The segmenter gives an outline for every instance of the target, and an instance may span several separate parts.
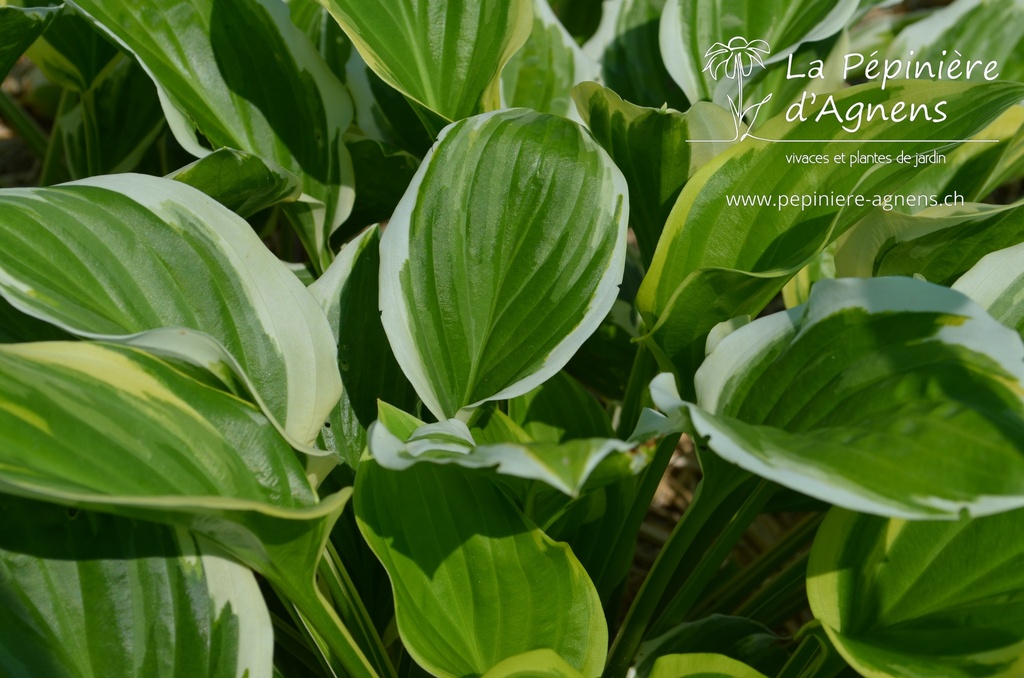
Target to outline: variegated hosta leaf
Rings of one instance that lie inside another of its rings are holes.
[[[305,566],[315,566],[325,535],[345,498],[337,495],[319,504],[292,449],[252,405],[185,375],[167,363],[137,349],[86,342],[50,342],[1,346],[0,356],[0,491],[184,526],[210,537],[265,575],[295,581],[275,556],[288,552]]]
[[[936,148],[929,139],[968,139],[1024,96],[1024,87],[1015,84],[901,81],[881,89],[877,83],[849,89],[833,95],[838,111],[855,110],[861,106],[926,106],[931,110],[942,101],[946,122],[938,123],[919,116],[917,121],[864,120],[856,134],[846,131],[833,114],[816,121],[816,117],[830,99],[805,108],[808,120],[789,123],[780,115],[757,129],[758,137],[795,143],[774,143],[750,138],[722,153],[688,181],[668,219],[651,266],[637,296],[637,305],[651,331],[648,343],[660,356],[663,368],[674,367],[681,376],[685,396],[692,398],[690,378],[704,357],[706,334],[718,323],[742,315],[756,315],[795,274],[869,210],[878,196],[884,196],[917,171],[911,164],[852,165],[848,160],[853,153],[881,153],[893,144],[856,144],[875,140],[907,140],[898,147],[910,155]],[[802,139],[834,140],[813,144],[814,152],[830,156],[846,153],[846,162],[809,166],[798,171],[779,171],[788,166],[787,155],[803,153]],[[863,195],[865,205],[821,199],[824,186],[832,196]],[[753,194],[769,196],[769,205],[739,201]],[[816,203],[804,207],[799,201],[817,196]]]
[[[339,80],[347,85],[346,64],[354,50],[338,24],[330,16],[326,9],[316,0],[283,0],[288,7],[290,19],[310,40],[324,61]]]
[[[546,0],[533,0],[533,27],[529,39],[504,67],[501,74],[502,104],[506,107],[523,107],[576,119],[578,115],[570,94],[573,87],[578,83],[599,78],[599,64],[586,56],[552,11]]]
[[[396,357],[427,408],[441,421],[488,400],[511,398],[526,392],[559,371],[604,318],[614,302],[625,264],[628,210],[625,181],[609,157],[579,125],[563,118],[517,108],[479,116],[448,126],[422,164],[382,237],[381,306],[383,323]]]
[[[690,103],[666,70],[659,45],[659,23],[666,0],[603,0],[600,24],[595,33],[583,47],[584,52],[601,64],[601,81],[625,100],[639,106],[656,107],[666,106],[678,110],[686,110]]]
[[[496,0],[484,3],[473,0],[394,0],[384,3],[374,0],[319,0],[341,25],[370,68],[387,83],[421,105],[452,122],[499,107],[500,70],[526,41],[532,26],[531,0]]]
[[[352,98],[355,111],[354,126],[368,138],[389,144],[420,157],[428,150],[434,138],[426,130],[423,122],[403,95],[370,70],[339,24],[317,0],[287,0],[292,20],[310,38],[329,67],[346,86]],[[345,142],[353,156],[353,165],[358,182],[354,212],[363,200],[367,182],[380,179],[363,171],[359,164],[358,154],[349,140]]]
[[[417,402],[415,393],[395,359],[381,323],[378,302],[379,295],[380,231],[374,226],[346,245],[322,277],[308,288],[324,310],[336,339],[338,366],[342,381],[342,394],[338,405],[332,409],[322,434],[327,448],[336,451],[352,469],[356,469],[367,442],[366,431],[377,418],[378,400],[393,404],[401,409],[412,410]]]
[[[361,464],[355,487],[356,518],[363,535],[388,572],[393,588],[398,631],[411,656],[432,675],[450,677],[481,675],[504,660],[535,649],[552,649],[568,664],[588,676],[600,675],[607,645],[607,630],[600,601],[591,581],[567,545],[555,542],[521,515],[505,494],[484,476],[456,467],[420,463],[404,471],[390,471],[369,460]]]
[[[303,191],[299,177],[280,166],[259,156],[227,148],[222,148],[174,172],[166,177],[189,185],[205,193],[243,218],[247,218],[266,208],[278,203],[297,200]]]
[[[681,654],[667,655],[656,660],[647,678],[766,678],[762,673],[737,660],[718,654],[699,653],[701,654]]]
[[[319,501],[294,451],[255,407],[207,383],[215,381],[205,370],[186,374],[156,357],[137,349],[89,342],[49,342],[0,346],[0,492],[183,527],[209,538],[267,578],[286,595],[334,655],[350,672],[366,665],[366,660],[319,595],[313,579],[329,533],[350,495],[348,488]]]
[[[995,60],[999,65],[998,79],[1020,81],[1024,76],[1024,67],[1019,63],[1024,51],[1024,0],[958,0],[945,7],[941,7],[927,17],[907,27],[890,43],[887,57],[905,60],[911,52],[915,61],[936,63],[943,58],[948,62],[958,56],[954,51],[958,52],[965,66],[968,60],[980,60],[985,64]],[[982,80],[984,73],[983,69],[974,69],[972,79]]]
[[[1024,342],[964,295],[940,286],[908,278],[819,280],[805,306],[754,321],[722,339],[697,374],[698,406],[681,402],[671,375],[660,375],[652,385],[652,396],[661,411],[680,417],[687,408],[694,429],[719,456],[765,478],[830,503],[867,513],[916,519],[957,517],[963,511],[982,516],[1024,505]]]
[[[250,570],[222,556],[208,541],[199,542],[187,531],[96,513],[70,515],[67,508],[0,494],[0,509],[5,519],[0,522],[0,665],[11,676],[77,676],[178,675],[268,678],[272,675],[273,629],[261,592]]]
[[[126,342],[175,356],[241,379],[264,409],[296,445],[309,449],[340,393],[333,335],[320,307],[295,276],[268,251],[246,222],[193,188],[179,182],[138,175],[119,175],[90,179],[47,189],[11,189],[0,195],[0,293],[19,309],[81,336]]]
[[[836,272],[841,277],[861,277],[899,275],[910,276],[919,275],[930,281],[945,285],[951,284],[988,253],[1024,242],[1024,200],[1010,205],[990,205],[975,203],[953,208],[940,205],[912,215],[890,210],[876,209],[846,234],[836,252]]]
[[[841,31],[857,10],[858,0],[806,0],[797,4],[786,0],[764,0],[754,3],[738,0],[668,0],[662,14],[659,38],[664,64],[690,101],[713,100],[724,105],[727,93],[736,98],[736,75],[732,67],[738,62],[744,76],[749,76],[761,64],[765,65],[782,60],[804,43],[821,40]],[[768,43],[749,44],[758,40]]]
[[[294,204],[286,209],[318,270],[325,269],[331,257],[327,249],[328,236],[348,217],[354,198],[351,162],[341,138],[352,119],[352,104],[344,88],[303,33],[290,22],[286,5],[278,0],[158,0],[142,3],[126,0],[76,0],[73,4],[138,58],[159,88],[166,116],[177,140],[199,158],[210,152],[197,142],[197,131],[215,148],[227,147],[259,155],[300,176],[310,201]]]
[[[1024,337],[1024,243],[1013,247],[990,253],[984,257],[970,270],[953,284],[952,288],[967,295],[981,305],[994,317],[1008,327],[1014,329]]]
[[[593,83],[583,83],[574,89],[573,95],[581,115],[595,137],[622,170],[629,188],[630,204],[630,222],[645,265],[649,265],[667,219],[683,186],[692,175],[735,142],[690,143],[694,140],[738,139],[739,133],[731,113],[713,104],[699,101],[684,113],[668,109],[643,108],[624,101],[613,91]]]
[[[6,5],[0,6],[0,80],[4,79],[13,65],[63,10],[63,6],[49,7],[23,7]]]
[[[839,652],[863,676],[1017,677],[1024,672],[1024,533],[1020,528],[1024,513],[1021,509],[993,516],[949,522],[913,522],[862,515],[834,508],[825,520],[812,549],[808,568],[807,591],[811,608]]]
[[[382,467],[400,471],[422,462],[434,464],[453,464],[467,468],[493,468],[499,474],[543,482],[569,496],[576,497],[603,460],[622,454],[621,464],[615,464],[616,478],[638,473],[646,463],[646,458],[636,450],[637,444],[613,439],[590,438],[556,442],[537,442],[516,440],[477,445],[468,425],[456,419],[424,425],[385,403],[381,403],[379,420],[371,426],[368,435],[369,450]],[[416,427],[410,436],[402,438],[401,430],[410,423]]]
[[[1024,175],[1024,106],[1017,105],[1008,109],[990,125],[976,135],[976,139],[987,141],[982,143],[965,144],[948,153],[941,154],[946,161],[918,166],[919,171],[900,187],[898,193],[905,196],[913,195],[946,197],[958,194],[969,202],[980,202],[1002,185]],[[924,210],[929,206],[928,201],[906,202],[899,207],[900,211],[913,214]]]

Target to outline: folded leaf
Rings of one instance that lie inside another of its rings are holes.
[[[600,323],[614,302],[625,264],[627,210],[625,181],[610,159],[579,125],[563,118],[515,109],[478,116],[449,126],[420,167],[381,239],[381,307],[383,324],[400,365],[428,409],[441,421],[489,400],[505,399],[525,393],[559,371]]]
[[[223,556],[209,543],[181,530],[100,514],[82,512],[71,516],[65,507],[0,495],[0,510],[6,518],[0,524],[0,662],[11,675],[66,676],[181,675],[270,677],[272,673],[273,629],[261,592],[250,570]]]
[[[671,376],[661,374],[652,385],[652,395],[661,411],[679,416],[685,406],[695,430],[719,456],[765,478],[830,503],[868,513],[914,519],[955,518],[963,512],[984,516],[1024,505],[1024,343],[961,293],[905,277],[863,280],[821,280],[813,287],[808,305],[755,321],[724,337],[697,374],[698,407],[680,400]]]
[[[812,548],[808,571],[807,590],[811,608],[839,652],[862,675],[975,677],[986,676],[1018,677],[1024,670],[1024,542],[1020,528],[1024,510],[953,522],[911,522],[873,517],[834,508],[827,517]]]
[[[613,439],[592,438],[573,440],[559,443],[518,441],[500,442],[478,445],[466,424],[456,419],[434,424],[421,425],[405,438],[399,433],[409,419],[385,403],[381,403],[380,419],[371,426],[368,435],[369,450],[382,467],[394,470],[403,470],[421,462],[444,465],[453,464],[467,468],[494,468],[498,474],[541,481],[567,495],[576,497],[601,463],[612,457],[619,457],[604,482],[636,474],[646,465],[647,459],[637,448],[637,444]]]
[[[119,175],[89,179],[55,188],[7,190],[0,197],[0,292],[17,308],[80,336],[130,343],[175,356],[222,373],[234,371],[268,415],[299,446],[309,450],[340,392],[333,336],[321,309],[295,276],[268,251],[247,223],[197,190],[178,182],[138,175]]]
[[[302,192],[301,181],[296,175],[274,163],[252,154],[227,148],[222,148],[174,172],[167,177],[189,185],[205,193],[241,217],[249,218],[261,210],[281,202],[297,200]]]
[[[483,112],[497,109],[499,105],[499,77],[502,68],[527,40],[532,26],[531,0],[495,0],[486,4],[470,0],[394,0],[385,4],[375,0],[319,0],[341,25],[370,68],[387,83],[410,98],[449,121],[455,121]]]

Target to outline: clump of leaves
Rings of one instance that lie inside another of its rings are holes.
[[[1019,204],[895,210],[862,205],[737,202],[735,196],[963,194],[978,202],[1023,176],[1020,68],[1010,47],[1024,41],[1024,5],[970,0],[911,14],[881,2],[636,0],[595,3],[578,0],[391,0],[71,0],[0,4],[0,74],[24,53],[63,93],[47,132],[5,94],[0,112],[41,156],[40,187],[0,190],[0,669],[5,675],[444,676],[782,676],[1017,676],[1021,671],[1024,478],[1024,232]],[[834,117],[789,119],[785,108],[802,96],[786,76],[787,60],[833,71],[844,50],[901,52],[909,44],[922,54],[954,49],[1004,63],[1003,81],[824,83],[838,104],[944,106],[945,121],[868,119],[854,136]],[[644,517],[682,433],[694,440],[703,479],[635,597],[622,594]],[[934,139],[987,140],[943,147],[948,163],[922,169],[903,163],[789,165],[785,155],[809,138],[821,156],[871,152],[871,142],[898,139],[905,154],[935,150]],[[776,505],[801,506],[813,514],[744,568],[729,554],[756,517]],[[784,628],[805,609],[814,617],[792,636]],[[756,317],[783,291],[788,310]]]

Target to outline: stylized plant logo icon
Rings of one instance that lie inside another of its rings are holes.
[[[751,128],[761,107],[772,98],[770,93],[760,102],[743,109],[743,79],[751,75],[755,63],[764,69],[762,57],[770,54],[770,46],[763,40],[748,40],[737,35],[729,40],[728,44],[717,42],[705,52],[706,65],[703,70],[709,73],[716,81],[723,70],[727,79],[736,79],[738,83],[738,96],[736,101],[728,96],[736,124],[736,134],[738,138],[740,125],[747,114],[753,112],[750,121]]]

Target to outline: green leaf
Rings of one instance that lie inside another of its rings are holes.
[[[355,643],[316,590],[313,578],[329,533],[351,493],[347,488],[319,501],[294,452],[263,415],[250,404],[220,390],[205,371],[186,374],[158,358],[136,349],[88,342],[49,342],[0,346],[0,492],[183,527],[207,537],[264,576],[287,596],[323,643],[323,653],[336,657],[350,673],[368,664]]]
[[[788,282],[782,291],[783,298],[786,308],[790,309],[807,302],[813,284],[822,279],[829,279],[837,277],[835,258],[837,243],[833,242],[829,245]]]
[[[411,657],[435,676],[481,675],[505,659],[533,650],[548,648],[585,676],[600,675],[607,645],[607,631],[597,592],[567,545],[554,542],[525,519],[500,490],[487,479],[460,468],[421,463],[401,472],[385,470],[371,461],[364,461],[356,478],[355,505],[360,530],[389,573],[394,593],[398,628]]]
[[[540,481],[570,497],[577,497],[589,479],[606,459],[610,464],[603,465],[602,484],[637,473],[646,465],[647,459],[637,448],[637,443],[603,438],[589,438],[556,443],[513,440],[478,445],[468,426],[457,419],[419,426],[408,437],[401,434],[402,427],[395,423],[396,409],[382,402],[379,420],[370,427],[368,435],[369,450],[383,468],[401,471],[423,462],[440,465],[454,464],[466,468],[493,468],[498,474]],[[503,417],[500,412],[494,416]]]
[[[420,163],[419,158],[376,139],[350,136],[346,139],[357,177],[357,191],[352,213],[342,228],[337,231],[334,239],[348,239],[369,225],[386,221],[390,218],[411,181]]]
[[[576,380],[564,373],[560,372],[533,390],[508,402],[509,417],[523,428],[530,438],[537,441],[559,443],[573,439],[611,437],[615,435],[607,414],[595,397],[586,391]]]
[[[185,531],[96,513],[70,513],[65,507],[0,495],[0,509],[6,519],[0,523],[0,664],[10,676],[169,675],[270,677],[274,635],[269,614],[252,573]]]
[[[813,287],[808,305],[754,321],[722,339],[697,374],[698,405],[686,405],[696,433],[722,458],[770,480],[824,501],[867,513],[915,519],[954,518],[964,511],[981,516],[1024,505],[1024,342],[963,295],[943,287],[907,278],[822,280]],[[652,396],[662,412],[679,415],[684,406],[669,375],[660,375],[652,385]]]
[[[118,54],[117,48],[98,31],[91,27],[87,21],[73,11],[65,11],[58,14],[42,36],[33,44],[28,53],[31,60],[46,75],[47,79],[63,88],[80,93],[91,88]],[[75,6],[71,3],[66,3],[70,8]]]
[[[682,654],[668,655],[660,658],[655,662],[648,678],[766,678],[763,674],[740,662],[723,655],[702,653],[704,654]]]
[[[981,305],[994,317],[1008,327],[1014,329],[1024,337],[1024,274],[1024,243],[986,255],[971,269],[953,284],[952,288],[965,294]]]
[[[734,142],[691,143],[694,140],[732,139],[738,134],[733,118],[726,110],[707,102],[699,102],[684,113],[668,109],[642,108],[624,101],[613,91],[594,83],[582,83],[574,89],[573,95],[581,115],[594,136],[624,173],[629,190],[630,202],[630,222],[645,265],[649,265],[667,219],[683,186],[694,173]]]
[[[1024,3],[1020,0],[1006,0],[999,2],[988,0],[959,0],[946,7],[940,7],[929,16],[905,28],[889,45],[888,56],[892,58],[905,58],[912,50],[914,60],[936,64],[943,59],[948,63],[957,56],[954,51],[961,53],[963,63],[958,69],[958,77],[966,78],[965,66],[968,60],[981,60],[985,64],[995,60],[999,65],[995,75],[1002,80],[1021,80],[1024,76],[1024,69],[1019,62],[1024,52]],[[974,69],[971,78],[975,80],[984,79],[984,69]],[[933,77],[926,72],[919,77],[928,78]]]
[[[226,379],[234,372],[265,411],[298,446],[317,454],[310,446],[341,393],[335,359],[335,342],[323,312],[296,277],[266,249],[247,223],[200,192],[179,182],[138,175],[120,175],[95,178],[47,189],[11,189],[0,195],[0,291],[16,308],[80,336],[125,342],[181,358],[216,371]]]
[[[659,657],[668,654],[683,654],[693,652],[711,653],[728,657],[759,669],[769,675],[777,675],[789,658],[783,647],[783,638],[775,634],[768,627],[749,619],[715,614],[700,620],[679,625],[667,633],[642,644],[636,656],[636,674],[638,678],[647,678]]]
[[[648,341],[664,369],[672,367],[680,372],[684,394],[691,398],[690,378],[704,357],[706,335],[718,323],[742,315],[756,315],[781,290],[785,283],[842,233],[916,171],[911,165],[894,162],[871,167],[850,163],[850,153],[892,153],[891,144],[870,144],[874,140],[906,139],[898,148],[909,154],[934,149],[936,143],[912,139],[967,139],[1024,96],[1023,87],[1006,83],[967,84],[963,83],[904,81],[881,90],[878,84],[851,88],[805,108],[808,120],[789,123],[782,117],[772,119],[756,131],[762,139],[784,140],[776,143],[750,138],[724,152],[703,168],[686,184],[670,215],[649,271],[637,295],[637,305],[651,331]],[[831,114],[816,122],[816,117],[831,100],[839,111],[858,110],[869,104],[892,108],[923,105],[932,110],[943,101],[944,123],[930,122],[919,116],[916,122],[875,119],[863,122],[854,136]],[[809,139],[832,140],[813,144],[813,152],[833,158],[836,154],[847,153],[845,162],[810,166],[796,171],[780,171],[788,165],[786,155],[808,152],[800,141]],[[770,205],[728,203],[754,193],[770,197]],[[830,195],[847,197],[845,201],[819,199],[817,205],[801,207],[801,199],[823,195],[826,186]],[[778,207],[779,196],[788,196],[790,204]],[[864,196],[864,205],[858,205],[856,196]]]
[[[91,86],[80,92],[68,91],[55,122],[69,175],[73,179],[105,174],[125,173],[135,170],[152,144],[166,126],[156,89],[143,69],[131,59],[117,55],[92,82]],[[81,28],[88,32],[94,32],[87,23],[81,21]]]
[[[0,343],[15,343],[35,341],[65,340],[74,338],[53,325],[21,312],[15,308],[4,298],[0,296]]]
[[[846,234],[836,253],[836,271],[840,277],[903,275],[908,276],[919,275],[930,281],[945,285],[951,284],[988,253],[1024,242],[1024,200],[1010,205],[989,205],[973,203],[954,208],[941,205],[910,215],[891,210],[875,210]]]
[[[308,37],[324,61],[339,80],[347,85],[346,65],[354,51],[349,40],[340,27],[330,16],[326,9],[315,0],[284,0],[288,7],[291,21]]]
[[[529,39],[504,67],[501,74],[502,104],[507,107],[524,107],[547,113],[573,118],[578,114],[569,93],[578,82],[599,78],[598,64],[586,56],[553,13],[546,0],[533,0],[533,27]]]
[[[139,59],[158,87],[170,127],[184,148],[199,158],[209,153],[196,136],[201,134],[214,150],[225,147],[256,154],[303,178],[303,190],[311,199],[286,208],[317,270],[325,269],[331,258],[326,246],[330,235],[348,217],[354,198],[351,160],[341,138],[353,118],[351,98],[303,33],[290,22],[286,5],[278,0],[157,0],[143,4],[128,0],[76,0],[74,4]]]
[[[750,70],[750,53],[741,56],[730,42],[738,37],[745,42],[759,40],[765,41],[771,55],[759,53],[757,58],[766,65],[783,60],[803,43],[821,40],[841,31],[857,10],[858,0],[809,0],[795,4],[787,0],[766,0],[753,4],[740,0],[667,0],[661,18],[659,38],[662,56],[670,74],[690,101],[711,100],[724,104],[727,93],[732,94],[736,85],[725,63],[729,59],[743,58],[743,69]],[[728,50],[708,57],[707,52],[720,46]]]
[[[540,649],[521,654],[502,661],[487,672],[483,678],[583,678],[583,674],[568,664],[556,653],[548,649]]]
[[[663,61],[658,41],[660,18],[667,0],[606,0],[602,5],[602,16],[596,32],[584,46],[583,51],[601,64],[602,82],[625,100],[640,106],[657,107],[666,106],[679,110],[686,110],[690,103],[671,77]]]
[[[812,548],[807,581],[808,599],[814,612],[838,651],[862,675],[939,676],[958,678],[989,676],[1019,676],[1024,668],[1024,542],[1020,528],[1024,510],[953,522],[912,522],[874,517],[837,509],[830,511]]]
[[[23,7],[6,5],[0,6],[0,82],[5,78],[13,65],[64,9],[63,5],[52,7]]]
[[[307,548],[306,565],[317,561],[326,521],[340,509],[338,496],[319,504],[293,451],[252,405],[191,378],[161,360],[136,349],[85,342],[52,342],[0,346],[0,441],[0,487],[4,492],[181,525],[209,536],[264,574],[275,573],[274,550]],[[296,543],[258,542],[263,536],[278,539],[289,533]],[[228,531],[222,523],[237,525]]]
[[[499,108],[500,70],[528,39],[532,25],[531,0],[498,0],[484,4],[469,0],[397,0],[384,4],[374,0],[319,0],[341,25],[369,67],[384,81],[410,98],[449,121],[454,121]]]
[[[964,144],[949,153],[941,154],[944,161],[918,166],[918,173],[901,186],[898,193],[905,196],[917,195],[945,197],[957,194],[964,197],[965,201],[981,201],[1006,182],[1019,178],[1024,172],[1024,106],[1012,106],[990,125],[975,136],[977,140],[987,140],[983,143]],[[918,201],[916,205],[908,201],[899,207],[900,211],[914,214],[929,206],[928,201]]]
[[[579,125],[563,118],[516,108],[479,116],[448,126],[421,166],[382,237],[381,306],[384,327],[400,364],[427,408],[441,421],[489,400],[505,399],[525,393],[559,371],[600,323],[614,302],[625,264],[628,210],[624,179],[610,159]]]
[[[415,393],[395,359],[382,326],[378,307],[380,252],[380,231],[374,226],[345,246],[323,276],[308,288],[324,310],[336,339],[338,365],[342,382],[342,394],[338,405],[332,409],[322,434],[328,449],[336,450],[349,466],[355,469],[366,446],[366,431],[377,418],[378,399],[393,404],[400,409],[413,410],[417,401]]]
[[[302,192],[301,180],[293,173],[272,162],[252,154],[227,148],[222,148],[172,173],[167,178],[187,184],[203,192],[243,218],[249,218],[261,210],[281,202],[298,200]]]

